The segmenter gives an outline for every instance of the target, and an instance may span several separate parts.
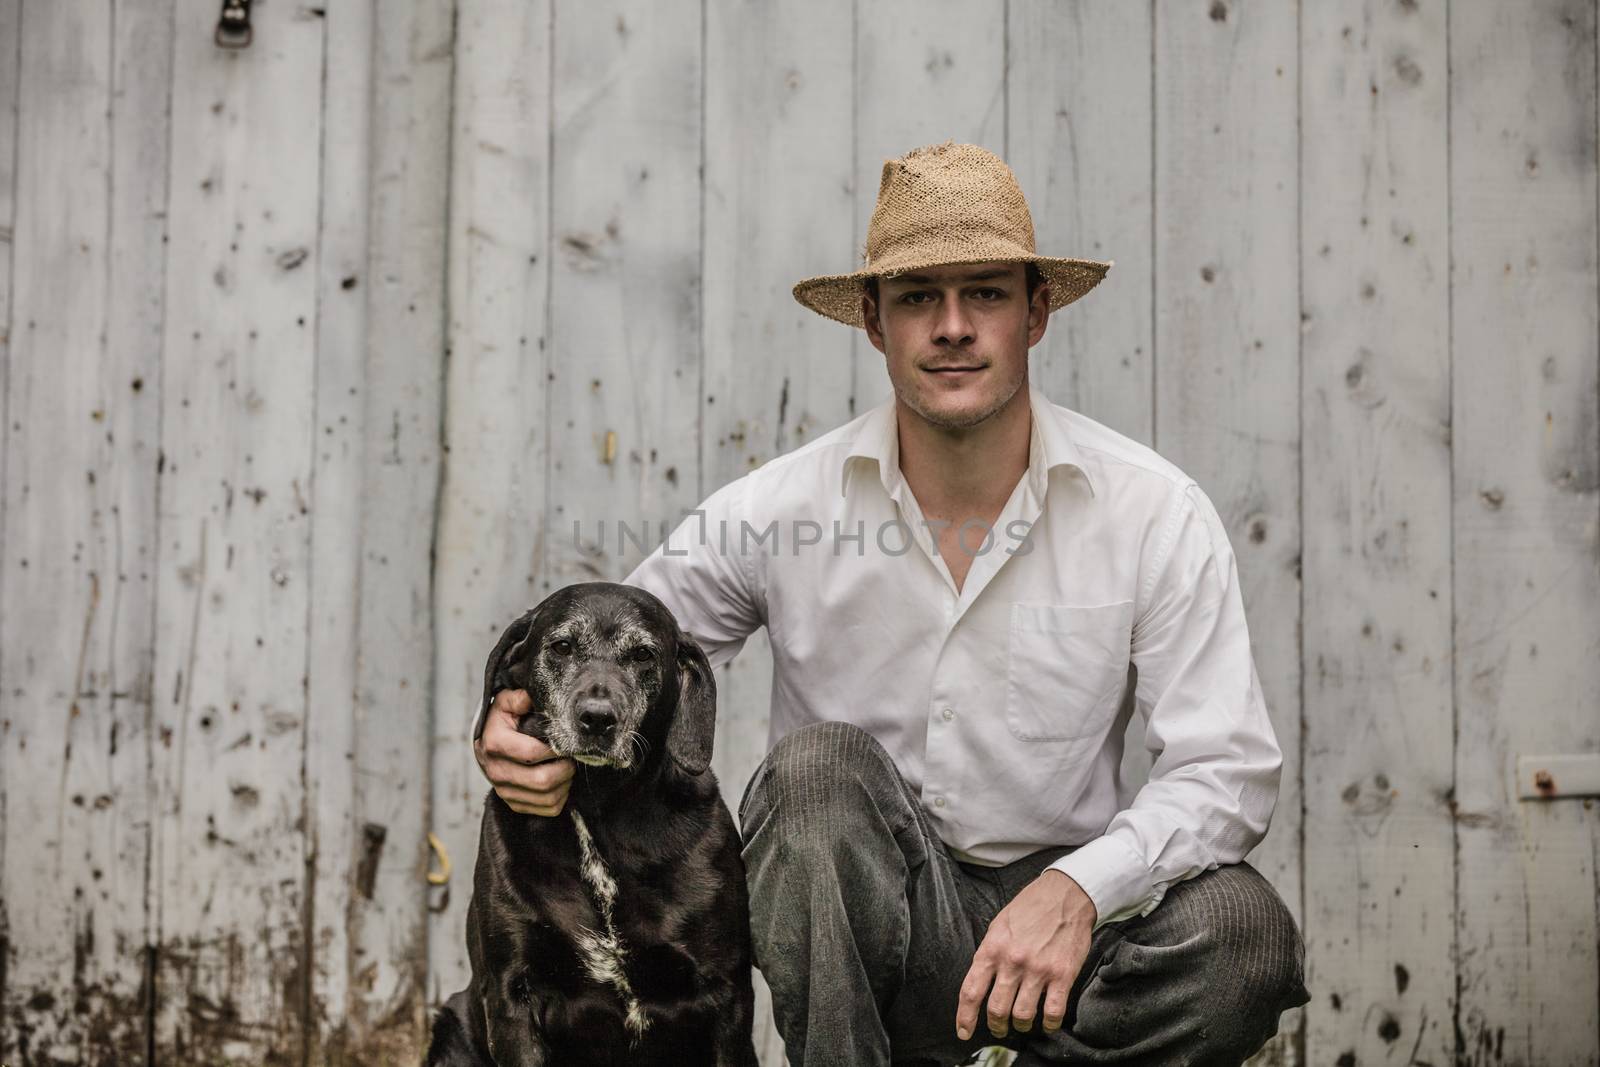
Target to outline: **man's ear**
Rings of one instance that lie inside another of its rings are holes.
[[[877,300],[869,290],[863,287],[862,296],[862,311],[865,329],[871,344],[882,353],[886,354],[883,331],[880,319]]]
[[[670,727],[667,742],[668,753],[685,773],[696,776],[704,773],[711,761],[716,719],[716,689],[713,671],[704,652],[692,636],[682,632],[678,641],[677,664],[679,691],[676,713]]]
[[[529,666],[526,655],[532,635],[532,622],[537,610],[529,610],[507,627],[486,662],[483,700],[478,717],[478,732],[474,736],[474,741],[481,735],[488,709],[497,693],[504,689],[526,689],[529,682]]]
[[[1028,347],[1031,348],[1039,343],[1045,333],[1050,313],[1050,284],[1047,279],[1037,285],[1030,297],[1028,316]]]

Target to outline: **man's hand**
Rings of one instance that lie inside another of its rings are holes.
[[[531,696],[524,690],[502,690],[496,696],[486,716],[482,733],[473,746],[477,761],[496,792],[514,812],[555,817],[564,807],[575,770],[573,759],[556,757],[552,749],[536,738],[520,733],[517,729],[518,720],[532,708]]]
[[[961,987],[956,1024],[959,1039],[968,1040],[975,1029],[979,1003],[987,992],[987,1024],[995,1038],[1004,1038],[1013,1022],[1019,1032],[1029,1032],[1044,996],[1044,1031],[1060,1030],[1071,988],[1088,953],[1096,915],[1094,904],[1078,884],[1059,870],[1046,870],[1003,908],[990,925]]]

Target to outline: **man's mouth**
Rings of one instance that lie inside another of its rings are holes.
[[[974,365],[962,364],[928,368],[923,369],[935,376],[951,380],[957,380],[985,369],[984,365]]]

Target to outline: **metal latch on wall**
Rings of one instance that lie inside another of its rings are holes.
[[[1518,799],[1552,799],[1600,796],[1600,754],[1567,754],[1563,755],[1519,755],[1516,760]]]
[[[239,49],[249,46],[253,38],[253,32],[250,20],[252,0],[223,0],[221,13],[214,37],[216,45],[224,48]]]

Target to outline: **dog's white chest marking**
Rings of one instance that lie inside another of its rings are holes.
[[[617,883],[597,849],[585,821],[576,809],[569,808],[576,833],[580,854],[580,871],[602,921],[602,931],[584,929],[578,934],[577,945],[584,967],[592,980],[614,986],[626,1009],[626,1025],[636,1042],[644,1033],[650,1023],[629,982],[624,967],[628,951],[617,933],[613,917],[613,907],[617,892]]]

